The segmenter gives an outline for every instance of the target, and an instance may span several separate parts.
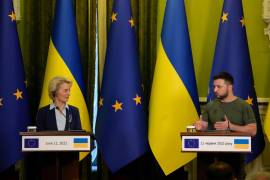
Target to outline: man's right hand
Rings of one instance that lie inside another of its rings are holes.
[[[202,131],[203,131],[207,129],[208,123],[205,121],[203,121],[202,116],[201,114],[199,120],[197,120],[194,124],[195,128],[197,129],[195,130]]]

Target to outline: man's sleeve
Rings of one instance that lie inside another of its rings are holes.
[[[208,103],[205,107],[205,108],[202,112],[202,117],[203,121],[204,121],[208,122],[209,118],[208,111],[209,106],[208,108]]]
[[[245,124],[256,123],[256,120],[253,110],[250,105],[246,104],[244,110],[244,118]]]

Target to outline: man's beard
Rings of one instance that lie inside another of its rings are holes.
[[[220,95],[220,96],[215,95],[217,99],[222,100],[228,97],[228,93],[227,91],[224,95]]]

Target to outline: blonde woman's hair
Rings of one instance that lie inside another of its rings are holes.
[[[72,85],[72,81],[64,77],[59,76],[55,76],[57,77],[52,78],[49,82],[48,88],[49,96],[53,101],[56,95],[56,91],[57,92],[61,84],[62,85],[64,83],[70,84],[71,87]]]

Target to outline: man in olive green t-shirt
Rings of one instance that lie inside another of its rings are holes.
[[[256,120],[252,109],[250,105],[240,98],[234,95],[233,90],[233,77],[229,73],[223,72],[213,77],[213,89],[216,99],[210,102],[206,106],[205,110],[201,115],[199,120],[195,122],[195,126],[197,130],[201,131],[210,130],[229,130],[237,132],[241,132],[250,134],[251,136],[255,136],[257,131]]]
[[[240,98],[234,95],[233,90],[233,78],[228,72],[223,72],[213,77],[213,90],[216,98],[207,104],[204,111],[200,117],[200,119],[195,122],[195,126],[196,130],[200,131],[213,130],[228,130],[250,134],[251,136],[255,136],[257,131],[256,120],[252,109],[250,105]],[[227,163],[233,168],[234,174],[237,179],[244,179],[244,155],[236,153],[198,153],[198,177],[203,177],[200,179],[207,179],[205,174],[206,168],[212,163],[216,161],[223,161]]]
[[[250,133],[252,136],[255,131],[253,125],[248,125],[251,124],[256,123],[256,120],[252,109],[248,103],[240,98],[236,98],[230,102],[222,102],[221,100],[217,99],[216,99],[212,101],[207,104],[203,113],[202,114],[202,120],[208,122],[208,129],[210,130],[219,129],[223,130],[224,127],[231,130],[237,131],[236,126],[243,126],[246,128],[238,130],[241,132],[245,132],[243,131]],[[222,126],[218,123],[220,121],[225,121],[224,125],[225,126]]]

